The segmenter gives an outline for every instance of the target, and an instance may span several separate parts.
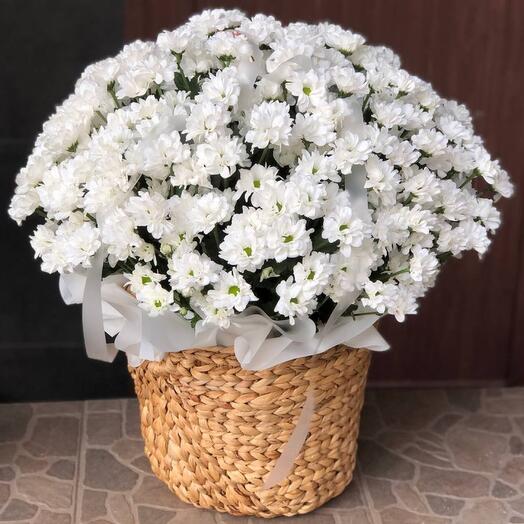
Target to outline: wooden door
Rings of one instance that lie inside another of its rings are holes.
[[[272,14],[284,22],[300,20],[314,22],[328,20],[362,33],[371,43],[388,45],[399,54],[406,69],[431,82],[441,95],[465,103],[473,112],[477,132],[484,137],[490,152],[500,159],[518,186],[523,181],[524,127],[524,3],[520,0],[415,0],[334,0],[266,1],[260,0],[220,1],[127,0],[124,28],[125,39],[152,38],[162,29],[177,27],[191,14],[212,7],[237,7],[251,14],[259,12]],[[473,255],[449,262],[442,272],[438,284],[423,301],[419,314],[400,325],[390,318],[382,321],[381,330],[392,345],[392,351],[374,358],[372,382],[384,384],[455,384],[524,383],[524,235],[523,196],[517,188],[517,195],[502,205],[504,223],[485,259],[480,261]]]

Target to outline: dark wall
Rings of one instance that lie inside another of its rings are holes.
[[[131,390],[123,359],[113,366],[88,360],[84,355],[79,307],[66,307],[59,296],[56,277],[41,273],[28,242],[30,224],[21,228],[8,218],[6,211],[14,186],[14,176],[23,165],[42,124],[53,111],[55,106],[71,93],[76,80],[88,64],[116,53],[123,44],[123,1],[119,0],[1,0],[0,5],[0,150],[0,221],[2,245],[0,268],[2,287],[0,294],[0,401],[31,399],[76,398],[124,394]]]
[[[194,0],[178,3],[161,0],[127,0],[125,35],[128,40],[154,37],[161,29],[179,26],[193,13],[212,7],[240,8],[249,14],[260,12],[273,15],[284,22],[300,20],[311,22],[329,20],[363,34],[370,43],[389,46],[398,53],[406,70],[430,82],[441,95],[465,103],[471,110],[477,132],[484,138],[488,149],[510,173],[518,188],[513,199],[502,202],[503,224],[483,261],[471,254],[451,261],[443,269],[436,286],[423,300],[418,314],[400,325],[392,317],[381,321],[381,331],[391,344],[392,350],[374,357],[370,379],[374,384],[435,385],[524,384],[524,206],[522,154],[524,150],[524,99],[521,94],[524,83],[524,0],[288,0],[279,2],[266,0]]]

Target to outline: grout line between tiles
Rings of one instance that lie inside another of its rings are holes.
[[[382,524],[382,520],[374,508],[372,498],[368,490],[366,479],[362,472],[362,470],[358,458],[357,459],[357,466],[358,478],[359,482],[358,484],[361,489],[361,493],[363,497],[365,505],[371,518],[373,524]]]
[[[81,478],[83,478],[84,470],[83,466],[85,453],[84,450],[86,426],[87,406],[87,402],[82,402],[82,407],[79,428],[79,443],[75,469],[76,473],[74,491],[73,514],[73,521],[75,524],[80,522],[80,510],[81,506],[80,499],[80,493],[81,491],[80,486]]]

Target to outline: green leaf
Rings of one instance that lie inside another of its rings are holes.
[[[186,91],[190,91],[188,81],[184,74],[180,72],[175,72],[174,77],[174,81],[176,86],[179,90]]]
[[[222,55],[218,57],[218,58],[224,67],[228,67],[235,59],[236,58],[232,55]]]
[[[277,277],[280,275],[279,274],[275,272],[273,267],[271,266],[265,268],[261,271],[260,278],[260,282],[261,282],[268,279]]]
[[[67,151],[71,153],[75,153],[77,149],[79,143],[77,139],[72,145],[68,147]]]

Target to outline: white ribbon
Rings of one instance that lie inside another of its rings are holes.
[[[358,292],[350,294],[336,306],[325,324],[317,331],[316,324],[308,317],[298,318],[292,326],[289,321],[274,321],[258,307],[252,306],[233,317],[227,330],[198,321],[196,328],[177,314],[170,312],[152,318],[139,307],[136,298],[124,289],[126,278],[121,275],[112,275],[101,280],[106,251],[102,248],[95,256],[91,268],[87,271],[60,275],[60,292],[66,304],[83,303],[82,314],[85,345],[88,357],[111,362],[119,350],[126,352],[130,365],[136,366],[147,360],[161,360],[166,353],[182,351],[191,348],[218,346],[233,346],[237,358],[242,368],[252,370],[267,369],[296,358],[317,355],[339,344],[376,351],[388,350],[389,346],[373,326],[378,318],[374,313],[355,317],[343,317],[343,313],[357,298]],[[315,404],[315,393],[310,388],[295,428],[274,467],[265,480],[262,489],[269,489],[287,477],[306,439]],[[366,171],[359,166],[344,180],[350,197],[354,215],[365,221],[370,221],[365,185]],[[104,331],[115,338],[114,344],[106,344]]]
[[[89,357],[110,362],[114,359],[117,350],[125,351],[132,366],[140,365],[145,360],[161,360],[166,353],[182,351],[189,348],[231,345],[242,368],[252,370],[266,369],[293,359],[319,354],[341,343],[354,348],[365,347],[374,351],[385,351],[389,346],[373,326],[379,316],[372,314],[355,317],[342,317],[342,313],[356,299],[355,295],[338,304],[324,326],[317,332],[315,323],[307,317],[297,319],[293,326],[287,321],[274,321],[259,308],[252,306],[232,318],[229,328],[223,329],[199,322],[195,329],[185,320],[175,313],[169,312],[157,317],[150,317],[138,305],[137,299],[123,288],[127,278],[120,275],[112,275],[101,280],[101,285],[97,285],[96,274],[100,277],[101,267],[99,260],[95,260],[92,268],[85,273],[63,274],[60,278],[60,291],[66,304],[83,303],[82,315],[86,350]],[[106,344],[104,331],[115,338],[114,344]]]

